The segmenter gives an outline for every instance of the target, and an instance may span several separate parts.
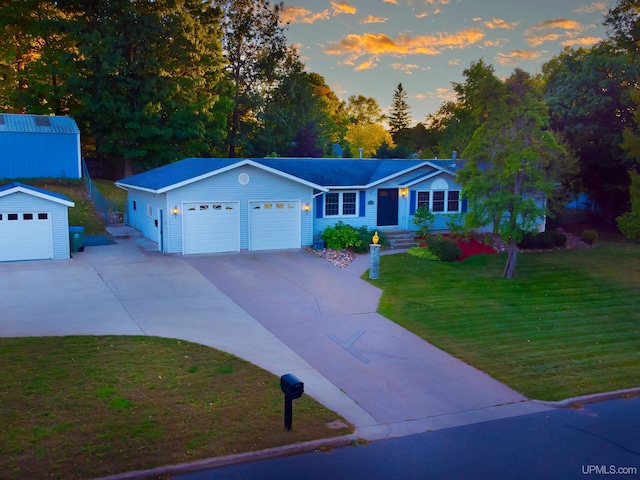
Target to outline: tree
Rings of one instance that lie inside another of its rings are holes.
[[[635,239],[640,238],[640,175],[634,170],[630,170],[629,173],[631,183],[630,188],[630,195],[631,209],[616,219],[619,230],[629,239]]]
[[[637,87],[638,68],[626,53],[609,42],[603,42],[590,49],[567,49],[542,67],[546,91],[545,98],[549,105],[551,114],[551,129],[561,132],[578,157],[580,166],[579,178],[583,191],[589,195],[602,207],[604,224],[613,227],[615,218],[622,212],[621,208],[628,203],[628,179],[627,172],[633,163],[624,153],[621,147],[625,127],[629,126],[633,115],[633,109],[628,99],[628,93]]]
[[[545,199],[551,192],[557,179],[549,178],[550,165],[566,154],[549,128],[548,107],[533,88],[531,77],[517,68],[506,81],[497,83],[490,79],[496,89],[490,92],[490,99],[485,104],[485,120],[475,132],[470,143],[462,155],[468,162],[458,174],[465,195],[468,199],[470,212],[466,218],[469,227],[476,228],[493,222],[495,231],[509,244],[509,253],[503,274],[507,278],[513,278],[516,266],[518,249],[517,244],[526,232],[534,231],[539,225],[545,213]]]
[[[619,0],[618,4],[614,8],[609,10],[603,22],[608,29],[609,37],[619,46],[625,49],[631,54],[638,55],[640,48],[640,6],[637,0]]]
[[[359,125],[351,124],[348,128],[346,139],[350,146],[350,152],[353,157],[360,157],[359,149],[363,148],[363,157],[369,158],[376,154],[376,152],[384,143],[393,148],[393,141],[390,134],[385,130],[383,126],[376,124],[367,124]]]
[[[388,118],[388,122],[390,129],[391,136],[396,144],[400,143],[404,138],[405,133],[409,130],[411,121],[410,111],[410,107],[407,101],[407,94],[401,82],[399,83],[393,95],[390,112]]]
[[[73,48],[73,39],[63,27],[70,16],[57,7],[56,2],[49,0],[0,0],[0,31],[4,34],[0,46],[0,109],[21,113],[50,114],[67,114],[70,108],[72,96],[67,87],[67,80],[73,73],[73,63],[68,60],[68,54]]]
[[[380,108],[376,99],[372,97],[366,97],[363,95],[352,95],[347,98],[346,113],[349,118],[350,123],[355,124],[379,124],[384,120],[384,116]]]
[[[284,30],[280,23],[280,14],[283,8],[283,3],[272,3],[268,0],[212,0],[222,11],[222,45],[224,55],[227,61],[226,70],[230,80],[234,87],[233,96],[233,109],[228,120],[227,144],[229,157],[234,157],[246,146],[248,139],[256,130],[258,123],[256,119],[263,104],[264,97],[277,83],[282,76],[280,69],[286,66],[289,56]]]
[[[133,167],[144,169],[172,162],[182,157],[207,154],[214,142],[219,141],[223,133],[225,118],[214,109],[217,98],[217,89],[222,79],[222,62],[218,11],[200,0],[156,0],[152,1],[112,0],[95,0],[78,3],[70,1],[67,8],[74,9],[77,19],[70,26],[77,44],[76,67],[79,75],[69,81],[81,104],[75,116],[95,140],[100,154],[124,160],[126,176],[133,173]]]

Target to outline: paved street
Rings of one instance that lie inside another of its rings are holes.
[[[373,480],[408,479],[475,479],[562,480],[600,478],[640,478],[640,396],[632,399],[618,399],[586,405],[579,409],[567,408],[424,433],[400,438],[380,441],[357,447],[342,447],[329,452],[318,452],[245,464],[177,476],[173,480],[199,480],[278,479],[282,480],[369,479]]]

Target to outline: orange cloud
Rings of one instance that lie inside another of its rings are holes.
[[[599,12],[605,15],[608,11],[608,7],[606,2],[594,2],[593,4],[587,5],[582,6],[577,9],[573,10],[573,12],[581,14],[585,14]]]
[[[444,50],[465,48],[478,42],[484,38],[484,34],[480,29],[471,28],[455,33],[442,33],[420,36],[412,36],[401,34],[394,39],[382,33],[349,34],[338,42],[334,42],[324,52],[330,55],[344,55],[348,57],[345,63],[355,62],[364,55],[412,55],[416,54],[433,55],[441,54]]]
[[[370,69],[377,67],[377,64],[374,59],[370,59],[361,63],[355,67],[355,71],[360,71]]]
[[[601,41],[602,39],[598,37],[593,37],[582,37],[570,39],[565,41],[560,44],[563,46],[568,46],[572,47],[574,46],[585,47],[589,47]]]
[[[375,15],[369,15],[366,19],[362,21],[363,24],[384,23],[385,23],[389,20],[388,18],[373,16]]]
[[[283,23],[301,23],[312,24],[319,20],[326,20],[330,18],[330,13],[328,9],[321,12],[315,13],[302,7],[290,6],[286,6],[279,17]]]
[[[504,66],[517,64],[518,60],[533,60],[538,58],[541,56],[541,52],[534,51],[530,51],[514,50],[507,54],[499,53],[495,60],[500,64]]]
[[[561,19],[556,19],[546,20],[538,24],[531,27],[525,31],[525,35],[529,35],[536,31],[551,29],[562,29],[568,31],[582,31],[586,28],[581,24],[573,20],[560,18]]]
[[[533,36],[528,38],[527,41],[531,46],[536,47],[546,42],[551,41],[555,41],[561,38],[562,35],[555,33],[548,33],[544,35]]]
[[[521,22],[507,22],[502,19],[495,18],[489,21],[485,21],[484,24],[490,29],[504,29],[511,30],[517,27]]]
[[[407,74],[412,74],[414,71],[419,70],[429,70],[429,68],[425,68],[418,66],[420,65],[413,64],[409,64],[395,63],[390,66],[394,69],[402,71]]]
[[[350,5],[345,2],[337,3],[339,2],[330,1],[334,14],[334,15],[345,14],[349,14],[353,15],[357,13],[357,8]]]

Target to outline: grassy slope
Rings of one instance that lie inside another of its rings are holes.
[[[639,386],[640,371],[640,245],[623,242],[607,242],[594,249],[520,254],[515,279],[510,281],[500,277],[506,257],[502,255],[476,256],[459,263],[432,262],[405,255],[383,256],[380,280],[375,282],[383,291],[379,312],[434,344],[495,377],[532,398],[554,400],[585,394]]]

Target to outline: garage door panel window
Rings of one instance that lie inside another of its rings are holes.
[[[7,216],[9,221],[17,221],[18,219],[18,214],[8,214]]]
[[[332,192],[325,194],[325,216],[347,216],[352,217],[358,215],[357,206],[357,192]]]
[[[47,220],[48,218],[48,214],[46,213],[39,213],[38,216],[38,220]]]

